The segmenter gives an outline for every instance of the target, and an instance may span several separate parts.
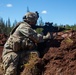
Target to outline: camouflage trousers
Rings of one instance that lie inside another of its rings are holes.
[[[21,51],[17,53],[13,52],[8,53],[3,56],[3,66],[5,73],[4,75],[18,75],[18,72],[17,74],[18,70],[18,65],[20,64],[21,65],[28,62],[29,60],[29,54],[32,53],[35,55],[37,55],[38,52],[34,50],[33,52],[32,50],[30,51],[25,52],[27,51]],[[31,57],[32,59],[32,56]]]
[[[19,59],[19,58],[18,54],[14,52],[11,52],[3,56],[3,66],[4,72],[5,74],[3,75],[17,75],[17,67]]]

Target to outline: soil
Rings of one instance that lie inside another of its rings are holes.
[[[57,36],[54,40],[55,41],[51,40],[53,41],[50,41],[50,45],[48,50],[47,51],[43,56],[41,60],[43,60],[40,62],[43,62],[43,66],[42,73],[44,73],[40,75],[76,75],[76,32],[74,32],[72,36],[69,37],[69,36],[63,38],[61,37],[62,35],[61,36]]]
[[[63,32],[57,33],[60,35],[57,35],[54,39],[48,40],[47,39],[44,43],[40,43],[38,49],[40,53],[40,59],[37,64],[37,65],[40,70],[40,74],[38,75],[76,75],[76,31],[72,32],[64,33]],[[3,46],[0,46],[0,57],[1,55],[1,54]],[[68,35],[63,35],[66,34]]]

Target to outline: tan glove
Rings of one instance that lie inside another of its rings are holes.
[[[47,36],[43,36],[43,39],[51,39],[51,36],[49,31],[46,35]]]

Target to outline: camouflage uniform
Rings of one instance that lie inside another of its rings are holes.
[[[31,38],[33,40],[38,43],[38,42],[42,42],[43,41],[43,38],[42,35],[36,33],[36,31],[32,29],[31,26],[27,23],[26,22],[23,22],[20,24],[19,27],[18,26],[14,33],[11,35],[10,36],[4,46],[4,45],[3,54],[2,54],[3,64],[5,65],[3,67],[4,67],[4,69],[6,72],[5,72],[5,75],[16,75],[16,72],[15,71],[17,70],[16,68],[17,68],[17,65],[19,61],[19,54],[18,54],[18,51],[22,51],[18,49],[22,49],[20,48],[22,46],[21,43],[18,43],[17,45],[15,44],[16,45],[15,48],[13,46],[14,45],[14,40],[17,43],[16,41],[18,40],[18,42],[20,42],[23,38],[27,38],[27,37]],[[18,46],[17,46],[18,45]],[[27,50],[26,50],[27,51]]]

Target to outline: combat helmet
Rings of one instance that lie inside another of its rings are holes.
[[[35,22],[36,22],[39,17],[39,16],[38,12],[28,12],[24,15],[23,19],[24,21]]]

